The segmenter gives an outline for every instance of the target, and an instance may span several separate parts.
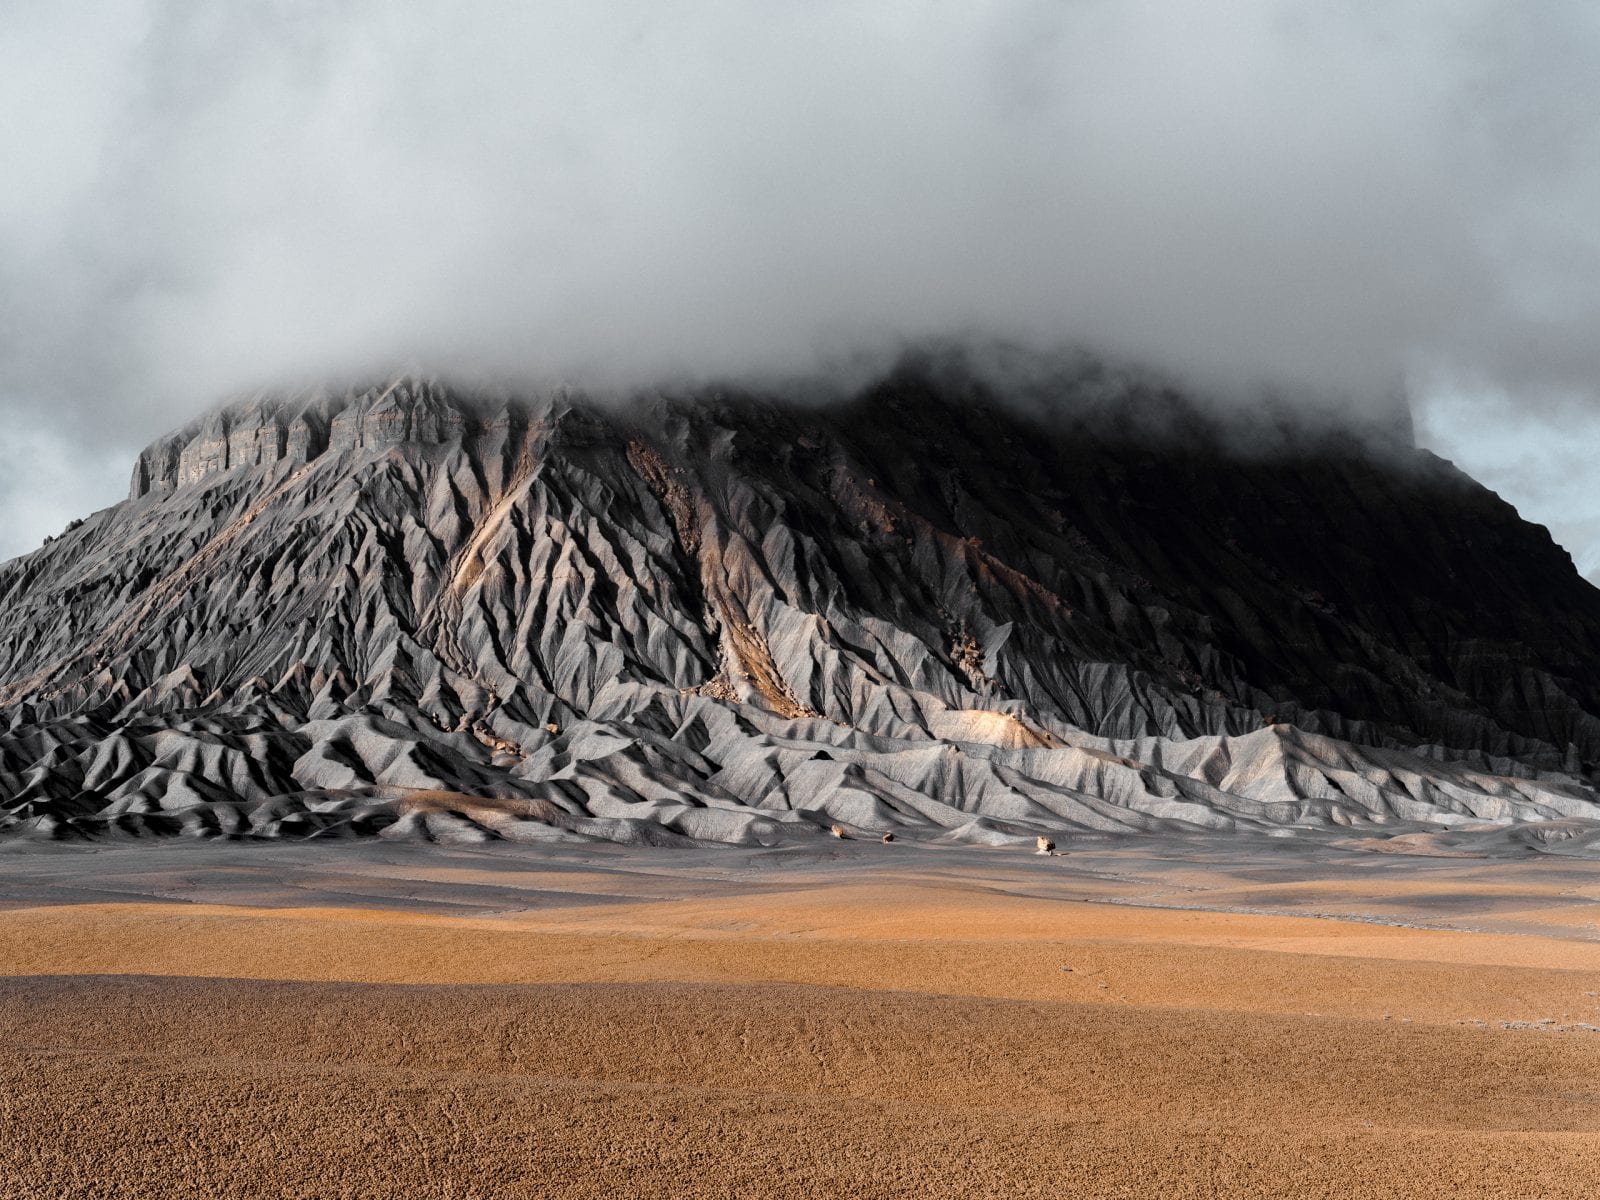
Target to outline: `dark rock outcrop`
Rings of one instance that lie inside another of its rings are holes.
[[[727,393],[599,405],[567,392],[526,399],[465,397],[423,379],[343,393],[256,398],[215,412],[141,454],[128,499],[0,571],[0,829],[52,836],[161,833],[772,841],[831,830],[1023,845],[1059,829],[1408,827],[1600,818],[1592,783],[1600,752],[1600,596],[1544,531],[1445,463],[1415,450],[1205,416],[1168,393],[1086,380],[1030,414],[998,402],[977,384],[906,367],[846,403],[821,408]]]

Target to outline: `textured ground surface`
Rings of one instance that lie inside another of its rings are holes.
[[[811,852],[318,846],[9,849],[0,861],[0,1172],[16,1197],[1019,1196],[1580,1197],[1600,1186],[1600,865],[1546,855],[1502,860],[1375,855],[1268,839],[1154,839],[1083,844],[1064,857],[855,845]]]
[[[0,570],[0,835],[41,838],[374,836],[416,840],[776,845],[824,838],[830,826],[928,843],[1025,844],[1041,831],[1359,830],[1370,837],[1457,834],[1579,851],[1600,841],[1600,596],[1543,530],[1440,460],[1400,445],[1377,452],[1341,436],[1214,427],[1169,394],[1090,374],[1064,382],[1030,413],[960,378],[907,368],[831,408],[720,394],[602,406],[570,393],[490,399],[407,378],[362,391],[254,398],[217,412],[149,448],[137,462],[131,497]]]

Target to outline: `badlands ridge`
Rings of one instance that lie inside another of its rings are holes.
[[[601,403],[572,392],[490,397],[406,377],[373,388],[255,397],[219,409],[141,454],[129,497],[0,570],[0,832],[36,840],[166,835],[771,845],[827,836],[1015,846],[1073,831],[1337,833],[1356,844],[1430,850],[1545,848],[1580,853],[1600,843],[1600,596],[1542,529],[1444,462],[1410,447],[1205,413],[1169,392],[1088,371],[1031,408],[1009,403],[975,378],[909,362],[846,401],[821,405],[725,391]]]

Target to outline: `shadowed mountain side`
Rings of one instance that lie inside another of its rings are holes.
[[[409,377],[368,391],[259,398],[219,410],[140,455],[129,499],[0,570],[0,818],[11,831],[64,836],[122,833],[764,842],[824,832],[1008,844],[1058,829],[1429,827],[1600,818],[1592,781],[1600,752],[1600,598],[1546,533],[1447,464],[1411,449],[1205,417],[1172,394],[1087,375],[1033,415],[999,403],[978,384],[905,367],[844,405],[815,407],[726,393],[601,406],[564,391],[526,400],[470,397]]]

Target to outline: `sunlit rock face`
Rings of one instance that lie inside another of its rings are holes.
[[[829,833],[1026,846],[1043,831],[1175,829],[1386,832],[1542,823],[1536,841],[1586,844],[1600,807],[1591,784],[1600,755],[1600,596],[1545,533],[1447,464],[1416,450],[1244,417],[1209,417],[1170,393],[1088,378],[1024,409],[980,385],[906,366],[845,402],[818,406],[723,392],[597,403],[570,392],[491,398],[408,377],[365,390],[256,398],[218,410],[141,454],[128,499],[0,571],[0,824],[11,836],[208,835],[771,843]]]

